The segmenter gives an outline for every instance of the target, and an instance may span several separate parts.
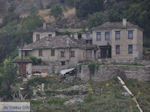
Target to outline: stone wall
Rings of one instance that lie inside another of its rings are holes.
[[[128,78],[136,79],[140,81],[150,81],[150,67],[140,66],[126,66],[122,65],[124,66],[117,65],[113,66],[115,65],[99,65],[99,67],[95,69],[95,73],[93,74],[90,74],[90,73],[88,66],[89,65],[84,65],[81,67],[81,71],[82,72],[78,73],[78,77],[79,77],[83,80],[87,81],[90,80],[90,75],[91,75],[91,79],[91,80],[98,81],[105,81],[110,80],[114,78],[118,75],[124,75]]]

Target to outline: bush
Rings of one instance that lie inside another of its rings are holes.
[[[73,32],[71,32],[67,30],[64,31],[59,33],[61,34],[59,35],[70,35],[75,33]]]
[[[31,103],[38,104],[42,103],[42,99],[35,99],[37,100],[32,100]]]
[[[36,58],[38,57],[31,56],[27,56],[27,58],[31,59],[33,63],[33,65],[37,65],[41,64],[42,60],[41,62],[41,59]]]
[[[50,104],[62,104],[69,99],[65,98],[50,98],[46,101]]]
[[[63,16],[63,11],[60,5],[54,5],[51,7],[50,14],[50,15],[54,17],[54,18],[58,20],[59,19]]]
[[[94,27],[102,24],[107,21],[108,21],[108,19],[107,15],[101,12],[97,12],[93,14],[88,16],[88,27]]]

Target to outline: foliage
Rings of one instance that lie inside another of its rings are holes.
[[[75,1],[75,5],[77,12],[77,16],[81,18],[85,18],[86,17],[90,14],[100,11],[102,11],[104,8],[104,0],[77,0]]]
[[[89,63],[88,66],[89,70],[91,75],[94,75],[95,74],[95,70],[97,70],[99,66],[99,64],[97,63]]]
[[[2,25],[4,26],[8,24],[9,23],[11,22],[9,21],[15,21],[13,20],[17,21],[16,20],[18,21],[19,19],[19,15],[18,15],[14,13],[8,13],[7,15],[3,17],[3,21]]]
[[[23,19],[23,20],[12,14],[7,15],[3,18],[4,20],[3,24],[0,31],[0,52],[2,52],[0,56],[0,64],[4,59],[5,58],[11,55],[14,57],[18,54],[16,52],[19,47],[20,47],[21,39],[22,38],[25,44],[26,43],[30,43],[32,40],[32,31],[36,28],[42,26],[42,20],[38,14],[36,13],[32,13],[35,11],[31,11],[33,12],[27,17]]]
[[[41,64],[42,60],[41,62],[41,59],[36,58],[38,57],[32,56],[27,56],[27,58],[31,59],[33,63],[33,65],[37,65]]]
[[[59,98],[53,97],[58,95],[57,93],[52,95],[48,94],[44,97],[47,97],[40,102],[42,103],[32,103],[31,101],[31,111],[36,112],[47,112],[51,111],[60,112],[75,112],[79,111],[84,112],[131,112],[138,112],[138,110],[135,103],[132,100],[132,98],[122,95],[123,90],[121,89],[120,85],[113,80],[109,81],[108,80],[109,85],[110,86],[106,87],[106,82],[86,82],[86,84],[90,85],[90,86],[93,90],[92,94],[86,93],[85,96],[84,102],[80,103],[76,103],[71,105],[64,105],[64,101],[71,99],[75,97],[76,99],[77,95],[73,96],[67,95],[66,97],[68,96],[68,98]],[[140,82],[136,80],[131,79],[125,81],[127,85],[134,94],[135,94],[138,101],[144,112],[149,112],[150,97],[149,94],[150,90],[149,85],[150,87],[150,82]],[[137,97],[138,92],[140,89],[141,93],[140,96]],[[66,84],[64,83],[60,84],[62,85]],[[52,88],[55,90],[56,92],[56,88]],[[61,95],[63,95],[65,94],[61,93]],[[56,85],[59,83],[55,83]],[[53,78],[50,79],[53,80]]]
[[[107,21],[108,21],[108,19],[107,15],[101,12],[97,12],[93,14],[88,16],[88,27],[94,27],[102,24]]]
[[[69,99],[65,98],[50,98],[46,101],[50,104],[62,104]]]
[[[64,0],[64,4],[65,4],[70,7],[74,7],[75,3],[75,0]]]
[[[56,4],[57,5],[53,5],[51,8],[50,13],[51,17],[52,15],[55,19],[59,20],[63,15],[63,11],[60,5]]]
[[[71,32],[67,30],[66,30],[62,32],[59,32],[61,36],[62,35],[69,35],[69,36],[75,33],[73,32]]]
[[[0,81],[1,79],[0,84],[1,88],[0,92],[0,96],[3,97],[5,96],[8,100],[9,99],[11,98],[11,86],[14,84],[17,77],[17,67],[15,66],[14,65],[9,59],[5,59],[4,63],[3,61],[3,66],[1,71],[0,71],[2,75],[0,77]]]
[[[121,21],[123,17],[122,16],[119,12],[119,11],[115,9],[111,9],[110,11],[109,9],[108,15],[109,21],[114,22]]]

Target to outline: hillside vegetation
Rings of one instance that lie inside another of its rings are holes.
[[[33,90],[31,88],[36,88],[42,83],[45,83],[45,93],[41,92],[37,92],[37,95],[33,96],[33,94],[31,94],[31,99],[35,99],[31,101],[31,111],[34,112],[49,112],[53,111],[58,112],[76,112],[80,111],[81,112],[138,112],[138,110],[134,101],[131,97],[123,95],[124,92],[120,85],[114,80],[109,81],[105,82],[91,82],[93,81],[85,82],[78,81],[68,82],[60,82],[60,78],[57,76],[51,76],[53,77],[45,78],[37,78],[30,81],[26,84],[22,86],[25,87],[30,88],[25,90],[26,91],[25,95],[26,94]],[[148,82],[138,82],[137,80],[133,80],[129,79],[131,80],[125,80],[126,83],[130,90],[133,92],[139,103],[144,112],[149,112],[150,110],[150,97],[149,93],[150,91],[150,87],[149,89],[150,83]]]

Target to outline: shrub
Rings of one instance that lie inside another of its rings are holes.
[[[37,100],[32,100],[31,103],[38,104],[42,103],[42,99],[35,99]]]
[[[51,7],[50,14],[50,15],[54,17],[54,18],[58,20],[58,18],[59,20],[62,15],[63,17],[63,11],[61,7],[59,6],[61,5],[54,5]]]
[[[46,101],[50,104],[62,104],[69,99],[65,98],[50,98]]]
[[[97,12],[93,14],[88,16],[88,27],[94,27],[102,24],[107,21],[108,21],[108,19],[107,15],[101,12]]]
[[[31,56],[27,56],[27,58],[31,59],[33,63],[33,65],[37,65],[41,64],[42,60],[41,62],[41,59],[36,58],[38,57]]]

